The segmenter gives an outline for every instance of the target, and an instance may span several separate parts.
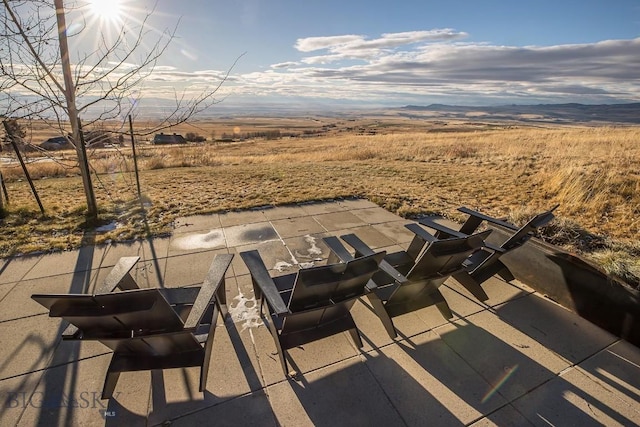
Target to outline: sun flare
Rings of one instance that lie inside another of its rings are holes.
[[[99,19],[112,22],[117,21],[121,18],[122,9],[120,0],[88,0],[88,5],[89,9],[94,16]]]

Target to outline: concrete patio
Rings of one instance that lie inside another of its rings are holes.
[[[271,336],[259,318],[248,271],[237,255],[225,279],[231,317],[218,324],[206,393],[198,393],[198,368],[122,373],[112,400],[99,400],[111,352],[98,342],[62,342],[59,336],[67,324],[48,315],[45,309],[29,298],[34,293],[90,293],[122,256],[141,256],[133,274],[140,287],[176,287],[200,284],[215,254],[258,249],[273,275],[294,271],[301,266],[324,264],[329,253],[321,237],[354,232],[371,247],[391,251],[406,249],[413,235],[402,226],[409,222],[365,200],[343,200],[178,219],[172,236],[105,246],[88,245],[76,251],[0,260],[0,425],[280,425],[291,426],[314,425],[510,425],[579,425],[640,425],[640,349],[578,317],[519,282],[507,283],[494,277],[483,286],[491,299],[481,304],[452,279],[441,288],[456,317],[447,322],[434,306],[393,319],[401,335],[393,341],[365,302],[357,302],[352,313],[363,337],[364,349],[356,348],[346,333],[290,350],[291,364],[301,374],[296,380],[284,378]]]

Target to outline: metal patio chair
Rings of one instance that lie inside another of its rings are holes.
[[[301,269],[296,273],[271,278],[257,250],[239,253],[251,273],[256,299],[260,300],[260,312],[273,337],[285,376],[289,374],[285,350],[347,331],[360,349],[362,345],[358,329],[349,311],[356,300],[365,293],[365,286],[376,271],[386,252],[381,252],[358,258],[346,262]]]
[[[200,392],[206,389],[207,376],[217,318],[220,311],[223,318],[227,313],[224,277],[233,257],[230,253],[215,256],[202,285],[197,287],[139,289],[130,272],[140,257],[123,257],[110,272],[101,288],[94,294],[34,294],[31,298],[50,310],[49,317],[61,317],[71,323],[62,334],[64,340],[97,340],[114,351],[106,376],[101,399],[111,398],[121,372],[200,366]]]
[[[501,256],[521,246],[532,237],[533,237],[539,228],[548,224],[554,218],[553,211],[560,205],[556,205],[552,209],[536,215],[520,228],[503,220],[491,217],[465,207],[457,208],[461,212],[466,213],[469,217],[459,230],[455,230],[434,221],[430,218],[423,218],[418,221],[423,225],[436,230],[436,236],[441,238],[454,237],[464,237],[474,233],[483,222],[496,225],[513,234],[499,246],[485,242],[481,250],[470,256],[467,263],[467,267],[464,271],[454,274],[453,277],[470,291],[477,298],[482,302],[489,298],[480,285],[496,274],[508,282],[514,279],[513,275],[500,259]]]
[[[389,254],[383,260],[380,271],[372,278],[366,294],[375,312],[381,320],[390,337],[394,338],[398,335],[391,318],[430,306],[435,305],[446,319],[451,319],[453,315],[447,302],[438,288],[452,275],[465,269],[464,263],[471,254],[480,249],[491,230],[461,238],[438,239],[416,224],[408,224],[404,226],[414,233],[414,237],[407,250]],[[354,234],[349,234],[340,237],[355,250],[355,256],[370,255],[374,251]],[[335,242],[334,238],[328,238],[324,241],[331,247]]]

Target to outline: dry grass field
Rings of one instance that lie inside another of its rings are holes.
[[[352,196],[364,197],[404,217],[437,212],[458,220],[456,208],[463,205],[521,223],[533,214],[559,204],[556,221],[544,233],[546,239],[588,256],[615,274],[637,284],[640,273],[640,127],[528,127],[505,124],[419,122],[394,118],[347,120],[305,118],[301,119],[241,119],[187,125],[164,132],[195,132],[205,136],[257,132],[273,128],[298,137],[160,147],[140,144],[138,161],[144,204],[138,203],[130,146],[111,150],[97,150],[90,153],[102,223],[111,223],[115,229],[91,235],[92,241],[122,240],[169,232],[175,216]],[[83,215],[85,207],[81,181],[77,175],[72,150],[59,155],[57,161],[33,161],[29,166],[47,213],[43,219],[18,166],[2,166],[11,202],[2,221],[0,255],[78,247],[90,230]]]

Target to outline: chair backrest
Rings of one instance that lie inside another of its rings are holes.
[[[468,257],[483,246],[484,241],[491,232],[491,229],[465,237],[444,239],[431,242],[418,257],[414,265],[406,275],[408,281],[396,287],[386,302],[387,305],[402,304],[408,301],[420,301],[422,296],[432,294],[448,278],[454,273],[464,269],[463,264]]]
[[[183,321],[158,289],[136,289],[119,292],[93,295],[79,294],[62,294],[32,295],[33,299],[50,310],[50,317],[62,317],[80,330],[85,339],[107,337],[131,336],[132,332],[139,333],[165,332],[178,331],[183,328]]]
[[[379,269],[379,264],[387,253],[380,252],[354,259],[343,264],[335,264],[299,270],[296,279],[289,304],[290,312],[283,321],[280,335],[283,346],[287,348],[308,341],[301,336],[313,337],[317,332],[330,325],[337,327],[346,323],[342,321],[350,315],[350,310],[357,298],[365,293],[365,286],[371,278]],[[337,330],[332,333],[341,332]]]
[[[537,229],[547,224],[554,219],[553,211],[559,206],[557,204],[555,207],[548,211],[542,213],[535,216],[517,231],[507,240],[501,245],[502,248],[508,250],[514,249],[522,245],[533,236]]]
[[[444,239],[431,242],[418,257],[413,267],[406,275],[410,282],[427,279],[444,277],[445,278],[461,269],[464,261],[474,252],[483,246],[484,241],[491,232],[491,229],[465,237]]]
[[[366,284],[378,270],[380,263],[387,252],[379,252],[374,254],[353,259],[345,263],[334,264],[303,269],[298,271],[288,308],[293,312],[341,302],[364,294]]]

